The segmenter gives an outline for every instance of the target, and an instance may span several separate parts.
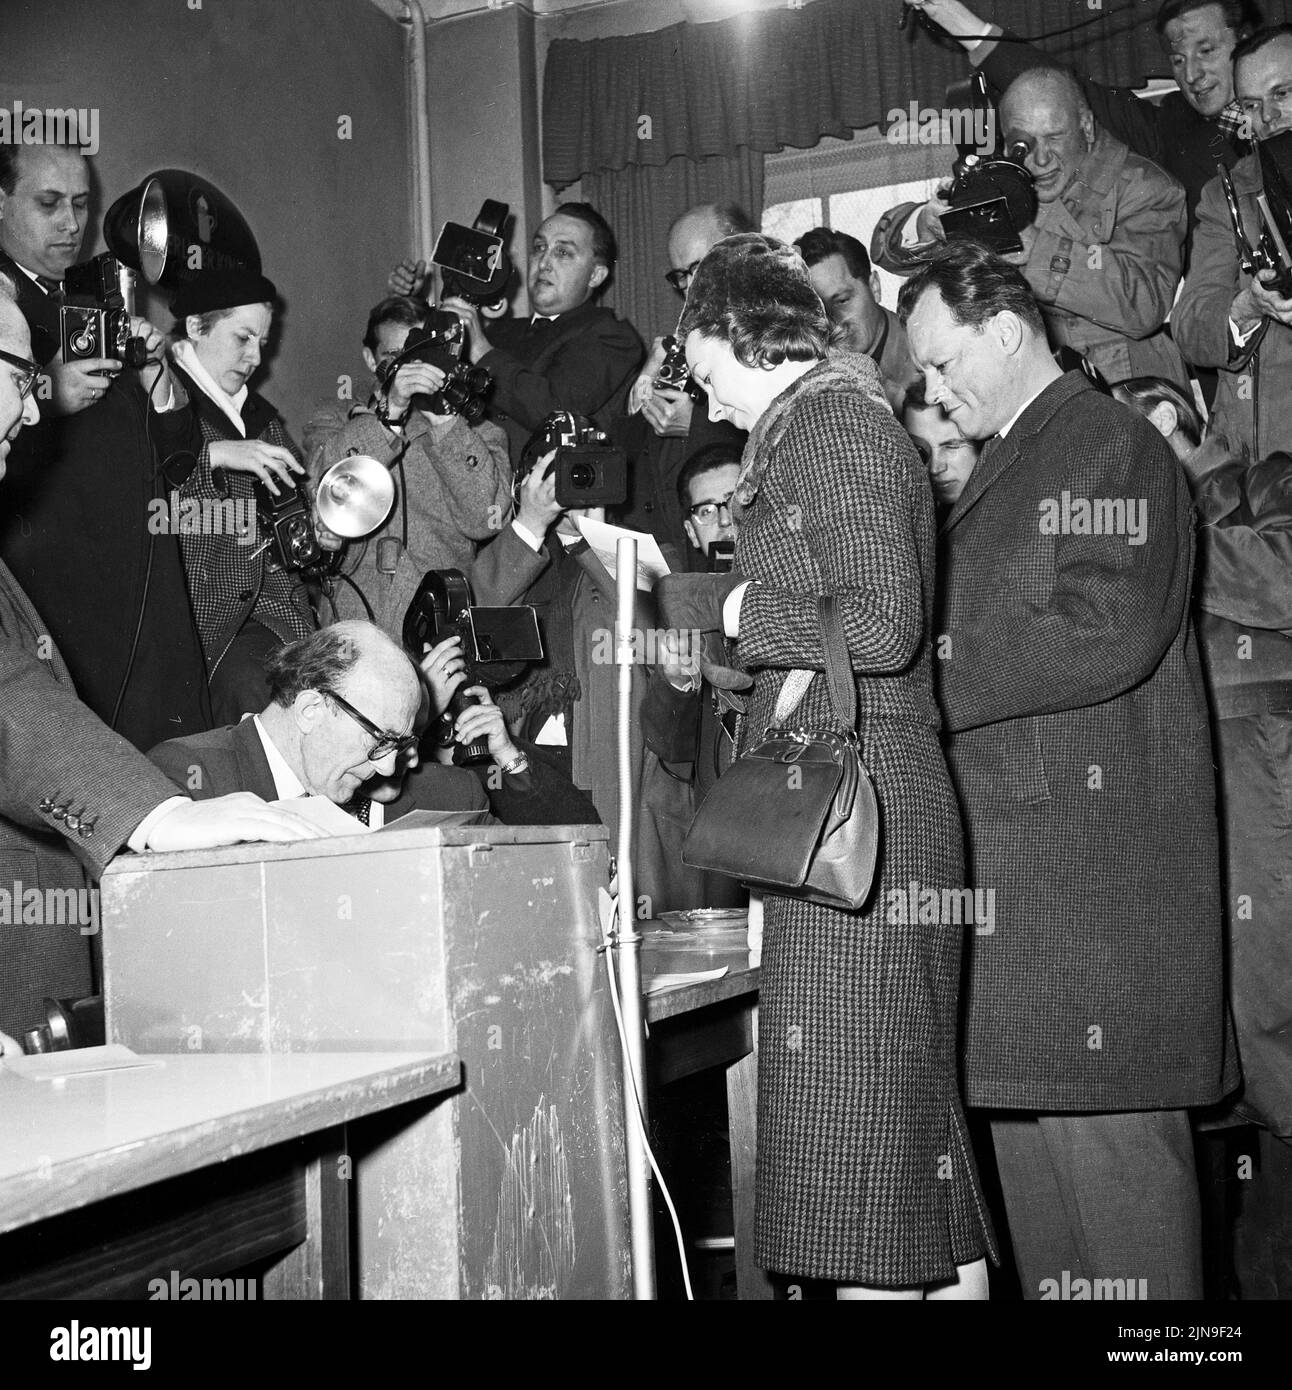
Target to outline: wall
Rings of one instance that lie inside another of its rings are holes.
[[[368,309],[382,295],[390,266],[410,249],[409,162],[403,29],[363,0],[17,0],[0,0],[0,104],[98,108],[101,151],[96,158],[96,227],[110,201],[157,167],[184,167],[210,179],[236,202],[257,235],[266,273],[275,281],[286,304],[274,355],[254,384],[282,410],[297,440],[312,401],[336,394],[338,374],[363,372],[358,346]],[[352,139],[338,139],[338,118],[350,116]]]
[[[523,275],[529,236],[544,214],[539,151],[539,123],[533,19],[516,6],[494,12],[433,24],[427,30],[433,225],[437,234],[445,220],[471,224],[486,197],[507,203],[514,219],[508,250],[520,270],[520,289],[512,303],[519,313],[528,310]]]

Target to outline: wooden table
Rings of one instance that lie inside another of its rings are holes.
[[[346,1128],[399,1106],[411,1122],[461,1081],[456,1054],[375,1053],[254,1054],[149,1057],[157,1066],[49,1081],[25,1079],[0,1066],[0,1298],[148,1298],[159,1278],[172,1290],[184,1279],[220,1278],[256,1266],[265,1298],[344,1299],[350,1294],[349,1213],[352,1187]]]
[[[712,1067],[723,1067],[726,1073],[737,1292],[738,1299],[772,1299],[774,1286],[753,1260],[754,1181],[756,1149],[757,1010],[760,968],[751,964],[747,948],[693,961],[689,968],[697,970],[727,966],[727,975],[648,994],[645,1002],[648,1030],[647,1061],[651,1083],[660,1086]],[[642,950],[643,987],[648,990],[653,976],[688,968],[686,959],[671,951],[665,952],[649,940]]]

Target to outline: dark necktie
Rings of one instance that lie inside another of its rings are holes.
[[[62,282],[44,276],[36,275],[35,280],[38,285],[49,297],[61,300],[63,296],[63,287]]]
[[[343,809],[366,826],[370,824],[370,811],[371,803],[370,799],[364,796],[356,796]]]

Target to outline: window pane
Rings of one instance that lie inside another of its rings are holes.
[[[888,187],[866,189],[832,196],[828,199],[830,226],[835,230],[845,232],[857,238],[869,252],[874,226],[885,212],[903,202],[923,202],[931,197],[942,178],[903,183]],[[877,267],[881,287],[880,302],[889,309],[895,309],[902,278]]]
[[[790,244],[810,229],[821,224],[822,214],[822,203],[820,198],[810,198],[780,204],[764,210],[762,221],[762,232]]]

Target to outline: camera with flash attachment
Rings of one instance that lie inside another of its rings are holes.
[[[521,484],[541,458],[552,451],[557,452],[551,466],[556,485],[555,500],[564,509],[622,505],[627,497],[627,465],[625,451],[610,445],[608,436],[585,417],[566,411],[556,411],[549,415],[526,442],[517,467],[513,495],[519,509]]]

